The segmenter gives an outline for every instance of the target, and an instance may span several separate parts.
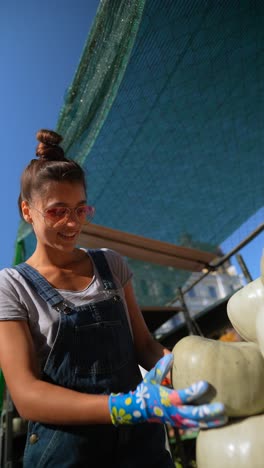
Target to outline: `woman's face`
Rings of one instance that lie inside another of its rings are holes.
[[[38,246],[47,247],[62,251],[69,251],[73,250],[85,220],[85,218],[80,221],[73,210],[87,204],[85,189],[81,183],[59,182],[47,182],[39,194],[35,192],[29,205],[25,202],[22,203],[22,210],[24,214],[23,203],[27,205],[28,214],[30,219],[24,218],[28,221],[31,222],[38,242]],[[53,222],[43,216],[48,209],[56,212],[55,208],[66,208],[72,210],[68,218],[65,222]]]

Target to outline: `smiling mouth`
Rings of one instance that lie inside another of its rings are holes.
[[[71,240],[75,239],[78,234],[78,232],[74,232],[73,234],[71,233],[65,234],[67,233],[62,234],[64,233],[58,233],[61,238],[62,236],[62,238],[67,240]]]

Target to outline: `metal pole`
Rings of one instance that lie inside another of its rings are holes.
[[[14,407],[9,393],[7,390],[6,395],[6,401],[5,424],[5,429],[4,446],[5,444],[4,453],[4,463],[3,468],[12,468],[13,466],[13,426],[12,428],[13,420],[13,415]]]
[[[4,431],[4,417],[5,413],[3,409],[4,397],[5,384],[3,374],[0,368],[0,467],[2,466],[3,458],[3,451]]]
[[[264,223],[263,223],[257,228],[248,236],[233,249],[227,254],[220,258],[217,262],[207,265],[208,271],[207,271],[203,274],[189,286],[183,290],[182,291],[183,295],[193,288],[193,287],[201,281],[213,271],[216,271],[219,266],[221,266],[234,255],[252,240],[264,230]],[[166,305],[168,306],[173,303],[177,300],[179,300],[179,296],[177,295],[173,300],[169,301]]]
[[[3,448],[4,434],[4,419],[5,413],[6,412],[2,411],[0,419],[0,467],[2,467],[4,456]]]
[[[252,282],[253,280],[253,279],[242,256],[241,254],[236,254],[236,259],[240,267],[247,282],[248,283]]]
[[[180,301],[185,320],[189,335],[198,335],[203,336],[201,331],[196,323],[192,318],[190,315],[188,308],[185,302],[183,293],[181,288],[178,288],[179,294],[178,296]]]
[[[232,256],[240,250],[252,240],[259,234],[264,230],[264,223],[258,226],[258,227],[242,241],[233,249],[227,254],[220,259],[220,260],[215,264],[212,265],[217,268],[218,267],[220,266]]]

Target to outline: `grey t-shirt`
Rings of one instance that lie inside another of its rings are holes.
[[[0,271],[0,320],[27,320],[29,325],[35,346],[36,352],[39,358],[41,367],[45,361],[52,346],[55,340],[59,322],[59,313],[45,302],[17,270],[13,268],[6,268]],[[124,299],[124,293],[123,288],[128,281],[133,276],[128,266],[121,256],[115,251],[108,249],[102,249],[105,255],[112,273],[117,289],[110,294],[105,292],[100,276],[92,259],[94,270],[94,274],[91,282],[86,288],[81,291],[74,291],[57,289],[58,291],[69,304],[73,304],[78,306],[93,301],[100,301],[118,293]],[[130,325],[128,313],[125,301],[124,302],[127,316]]]

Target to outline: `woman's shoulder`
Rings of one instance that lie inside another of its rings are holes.
[[[117,251],[107,248],[102,248],[98,250],[101,250],[103,252],[106,258],[111,260],[112,259],[113,261],[124,262],[124,259],[121,254],[120,255]]]
[[[27,320],[27,313],[24,302],[23,297],[23,279],[19,273],[15,268],[5,268],[0,271],[0,305],[1,303],[0,312],[0,320]]]
[[[0,270],[0,286],[4,284],[11,284],[15,283],[19,280],[20,276],[19,272],[13,267],[7,267]]]
[[[102,252],[108,261],[113,262],[117,262],[121,263],[125,261],[121,254],[120,255],[117,251],[107,248],[89,249],[87,249],[82,248],[80,249],[89,253],[90,253],[91,256],[93,253]]]
[[[114,250],[106,248],[101,248],[103,249],[100,249],[104,254],[112,271],[112,273],[118,277],[123,287],[132,276],[132,273],[127,263],[121,254]]]
[[[32,288],[30,285],[21,274],[15,267],[8,267],[0,270],[0,303],[2,295],[11,296],[20,300],[24,298],[26,294],[32,296]]]
[[[0,270],[0,303],[3,296],[5,296],[16,299],[20,299],[23,292],[25,288],[25,280],[17,270],[13,267],[8,267]]]

